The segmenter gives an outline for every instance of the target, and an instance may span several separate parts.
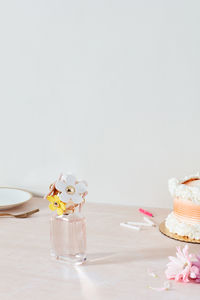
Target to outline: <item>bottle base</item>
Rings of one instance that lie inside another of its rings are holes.
[[[74,265],[80,265],[86,262],[86,255],[84,254],[69,255],[67,256],[57,255],[53,252],[51,252],[51,256],[54,260],[69,264]]]

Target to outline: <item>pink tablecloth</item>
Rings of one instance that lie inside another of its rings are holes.
[[[101,204],[86,204],[88,243],[88,261],[84,266],[74,267],[53,261],[49,254],[49,220],[51,212],[47,209],[48,202],[39,198],[33,198],[29,203],[17,209],[18,212],[40,207],[40,212],[28,219],[0,218],[0,235],[1,239],[0,254],[0,271],[1,275],[0,286],[0,300],[15,299],[20,300],[24,299],[55,300],[61,299],[112,300],[125,299],[130,300],[153,299],[171,300],[182,299],[199,299],[200,285],[176,283],[172,282],[171,291],[157,292],[149,289],[148,285],[160,288],[165,280],[164,271],[169,255],[174,255],[176,246],[185,244],[168,238],[162,235],[157,228],[147,228],[139,232],[118,226],[120,222],[131,220],[143,220],[136,207],[107,205]],[[154,208],[150,210],[155,214],[155,219],[158,223],[165,218],[170,210]],[[159,275],[157,279],[148,275],[147,269],[150,269]],[[194,252],[200,251],[200,245],[190,245],[190,249]]]

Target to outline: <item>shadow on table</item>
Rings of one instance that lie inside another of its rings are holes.
[[[136,250],[134,249],[131,251],[124,251],[116,253],[102,253],[88,254],[87,266],[88,265],[96,265],[111,264],[115,264],[128,263],[141,260],[145,261],[146,260],[152,260],[150,261],[161,259],[168,257],[169,253],[172,248],[168,247],[169,248],[158,249],[152,248],[144,249],[140,249]]]

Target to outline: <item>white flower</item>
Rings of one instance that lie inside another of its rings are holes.
[[[76,178],[72,175],[68,175],[65,181],[61,180],[58,180],[55,185],[56,189],[60,192],[59,197],[62,202],[66,203],[71,200],[72,201],[76,204],[78,204],[82,202],[83,200],[82,195],[87,192],[87,188],[85,183],[83,182],[77,182]]]

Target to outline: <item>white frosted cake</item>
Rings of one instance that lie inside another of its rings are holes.
[[[173,212],[169,214],[165,221],[165,225],[170,232],[179,236],[186,237],[191,239],[200,240],[200,177],[199,172],[198,174],[186,177],[181,180],[176,180],[178,179],[173,178],[169,180],[169,190],[174,199]]]

